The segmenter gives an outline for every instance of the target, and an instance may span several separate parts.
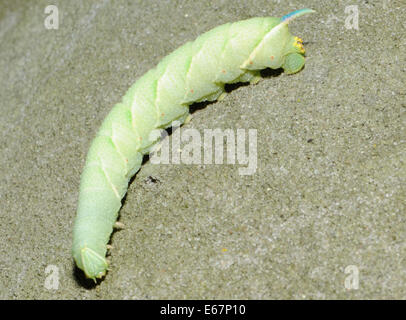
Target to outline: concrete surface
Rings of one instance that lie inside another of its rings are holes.
[[[46,1],[5,0],[0,3],[0,148],[0,299],[182,299],[186,298],[297,299],[406,299],[406,114],[405,33],[406,7],[404,1],[230,1],[51,1],[59,8],[59,30],[49,30],[44,27]],[[72,226],[77,202],[79,179],[88,147],[103,118],[137,78],[158,63],[161,58],[185,42],[222,23],[266,15],[280,16],[304,6],[315,9],[317,14],[300,18],[290,25],[292,33],[303,38],[307,52],[306,68],[297,74],[268,77],[255,86],[241,86],[231,92],[224,100],[197,111],[187,127],[202,130],[207,128],[258,129],[258,171],[252,176],[239,176],[237,165],[155,165],[147,162],[131,184],[120,219],[127,227],[112,237],[111,272],[96,286],[84,280],[81,273],[75,270],[70,251]],[[346,29],[347,5],[359,5],[359,29]]]

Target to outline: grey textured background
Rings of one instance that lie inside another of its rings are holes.
[[[406,298],[406,164],[405,35],[406,7],[404,1],[238,1],[234,0],[204,1],[23,1],[8,0],[0,2],[0,176],[0,299],[69,299],[84,298],[151,299],[192,298],[305,299]],[[111,271],[99,285],[92,286],[75,270],[70,251],[72,226],[76,208],[80,175],[89,145],[104,117],[135,80],[181,44],[222,23],[265,15],[280,16],[303,7],[315,8],[317,14],[300,18],[290,25],[291,32],[303,38],[307,52],[306,68],[296,75],[269,77],[254,86],[242,86],[233,91],[223,100],[196,112],[187,127],[202,130],[206,128],[258,129],[258,171],[252,176],[239,176],[237,165],[161,165],[145,164],[130,186],[120,220],[127,228],[115,233],[112,240]],[[56,3],[60,15],[59,30],[46,30],[44,7]],[[359,30],[345,29],[346,5],[359,5]],[[351,264],[359,268],[359,290],[347,290],[344,285],[346,277],[345,268]],[[59,269],[59,288],[50,291],[44,286],[47,275],[44,268],[53,264]],[[152,184],[148,175],[160,180]]]

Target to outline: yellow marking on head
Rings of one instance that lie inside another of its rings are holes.
[[[295,40],[293,44],[295,47],[299,49],[301,53],[305,53],[305,50],[302,43],[302,39],[298,38],[299,37],[294,37],[294,41]]]

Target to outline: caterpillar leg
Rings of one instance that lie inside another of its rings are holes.
[[[223,95],[224,91],[224,86],[220,87],[216,92],[214,92],[211,94],[205,97],[202,101],[214,101],[218,100],[221,95]]]
[[[296,53],[291,53],[286,56],[285,61],[285,62],[282,67],[287,74],[291,74],[295,73],[299,71],[303,68],[305,61],[305,59],[302,54]]]
[[[114,224],[114,228],[118,230],[121,230],[125,228],[125,225],[122,223],[118,221],[117,220]]]
[[[221,101],[227,96],[227,92],[224,92],[218,97],[217,101]]]
[[[192,120],[193,116],[190,114],[189,113],[184,122],[185,126],[187,124]]]
[[[256,84],[260,81],[262,80],[262,76],[261,75],[257,75],[255,76],[250,80],[250,84]]]
[[[112,269],[108,266],[111,264],[111,259],[112,258],[108,257],[107,256],[106,261],[108,265],[106,269],[106,271],[110,271]]]

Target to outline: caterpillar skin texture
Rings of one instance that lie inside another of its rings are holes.
[[[148,138],[153,129],[163,129],[169,127],[174,120],[184,123],[189,114],[189,105],[196,102],[217,100],[224,91],[224,84],[240,82],[257,82],[259,78],[259,70],[267,68],[277,69],[282,67],[286,73],[291,74],[300,71],[304,64],[304,49],[300,39],[291,35],[288,29],[288,23],[295,18],[314,11],[309,9],[303,9],[290,13],[282,18],[270,17],[259,17],[219,26],[203,34],[194,41],[185,44],[167,56],[155,67],[142,76],[127,92],[120,103],[115,105],[102,124],[90,148],[81,178],[77,216],[74,224],[72,253],[78,267],[83,270],[86,276],[94,280],[105,276],[108,266],[106,259],[107,245],[117,218],[122,199],[127,191],[129,180],[140,168],[143,158],[158,140]]]

